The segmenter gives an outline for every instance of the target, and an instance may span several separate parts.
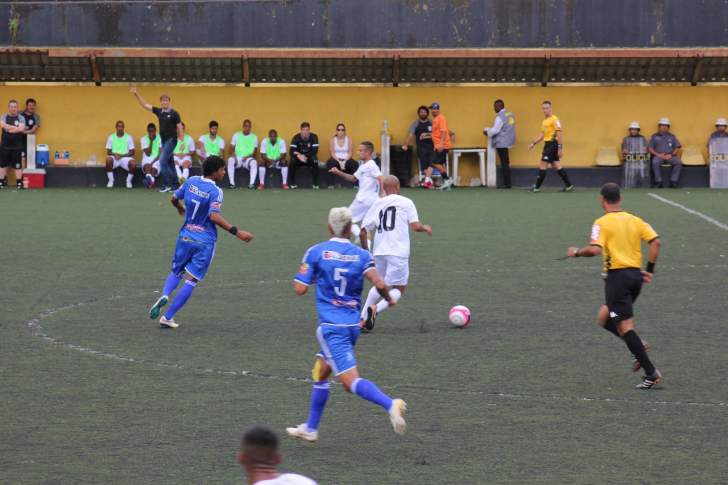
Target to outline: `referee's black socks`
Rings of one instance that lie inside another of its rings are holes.
[[[568,187],[572,185],[568,176],[565,170],[566,169],[560,168],[557,172],[563,181],[566,187]]]
[[[537,180],[535,186],[535,188],[540,188],[546,176],[547,171],[545,170],[541,170],[539,169]]]
[[[630,351],[640,363],[647,376],[653,376],[655,372],[655,368],[648,356],[642,341],[633,329],[626,333],[622,337]]]
[[[602,327],[606,330],[618,337],[621,338],[617,329],[615,320],[612,317],[608,318],[606,324]]]

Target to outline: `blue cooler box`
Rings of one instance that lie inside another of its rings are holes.
[[[49,164],[49,146],[45,144],[39,144],[36,148],[36,168],[46,168]]]

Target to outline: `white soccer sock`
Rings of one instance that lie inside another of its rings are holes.
[[[114,181],[114,175],[113,171],[108,171],[107,174],[108,181],[113,183]]]
[[[249,185],[255,185],[255,183],[257,175],[257,170],[258,166],[256,160],[252,160],[249,162],[250,172],[250,180]]]
[[[402,297],[400,290],[396,289],[390,289],[389,293],[392,299],[396,302]],[[383,311],[389,307],[389,302],[383,299],[377,303],[377,311],[378,313]]]
[[[259,177],[259,181],[260,185],[265,185],[266,173],[266,167],[261,165],[258,169]]]
[[[288,178],[288,170],[289,170],[288,166],[281,167],[282,184],[287,184]]]
[[[359,225],[355,223],[353,223],[351,227],[351,231],[352,235],[355,239],[357,241],[359,240],[359,236],[361,231],[361,229]]]
[[[189,168],[183,168],[182,171],[182,176],[187,179],[188,177],[189,179]]]
[[[227,172],[229,180],[231,185],[235,185],[235,161],[234,157],[228,158]]]
[[[361,316],[362,319],[366,319],[367,315],[367,308],[374,304],[377,304],[382,298],[378,291],[376,287],[372,287],[367,295],[365,304],[362,309]]]
[[[178,180],[181,176],[182,178],[182,173],[181,169],[179,165],[175,165],[175,166],[176,171],[177,175]]]
[[[131,171],[127,176],[127,183],[131,183],[133,180],[134,175]]]

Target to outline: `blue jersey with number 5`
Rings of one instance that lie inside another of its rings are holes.
[[[180,231],[180,236],[186,236],[194,240],[205,243],[216,243],[217,235],[216,225],[208,217],[215,212],[220,212],[223,201],[223,191],[216,185],[214,181],[203,177],[193,176],[174,192],[174,197],[183,202],[186,210],[185,221]]]
[[[333,238],[328,241],[312,246],[305,254],[300,268],[294,280],[305,285],[316,284],[316,301],[319,323],[324,323],[336,325],[358,325],[360,317],[360,307],[364,276],[367,271],[374,269],[374,264],[371,254],[367,251],[352,244],[349,240],[338,238]]]

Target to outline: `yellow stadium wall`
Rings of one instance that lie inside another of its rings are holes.
[[[639,86],[617,87],[576,86],[552,87],[310,87],[149,86],[139,88],[147,102],[157,105],[160,93],[170,94],[174,106],[181,114],[189,132],[195,139],[207,130],[208,120],[217,119],[227,143],[245,117],[253,120],[254,130],[261,139],[273,127],[288,141],[297,131],[301,120],[309,121],[322,142],[321,159],[328,158],[328,142],[337,122],[344,122],[355,142],[370,139],[378,148],[383,121],[388,120],[394,143],[403,143],[418,105],[438,101],[457,137],[456,146],[481,146],[486,142],[481,130],[493,121],[492,100],[502,97],[517,119],[517,144],[511,155],[513,166],[534,166],[540,154],[527,151],[527,143],[538,135],[541,119],[540,102],[545,99],[551,100],[564,128],[565,166],[592,166],[600,146],[618,146],[630,120],[639,120],[647,137],[655,131],[656,120],[663,115],[671,118],[674,131],[684,145],[705,145],[716,117],[728,115],[728,88],[713,86]],[[94,155],[99,163],[103,162],[106,137],[113,132],[116,119],[124,120],[137,145],[147,123],[157,118],[140,108],[127,87],[13,85],[3,87],[3,98],[17,98],[22,103],[26,97],[36,97],[42,122],[37,142],[49,144],[52,151],[65,150],[70,151],[72,163],[83,164]],[[464,162],[460,173],[466,180],[476,175],[475,159],[472,163]]]

